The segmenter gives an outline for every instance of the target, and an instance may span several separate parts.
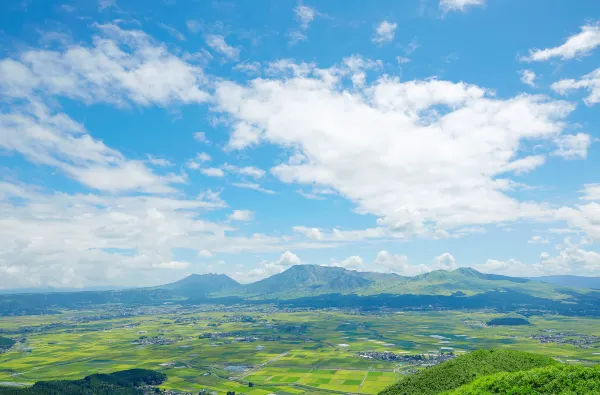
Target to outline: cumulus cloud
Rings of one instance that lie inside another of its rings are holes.
[[[562,135],[557,137],[554,142],[558,148],[552,153],[554,155],[562,157],[566,159],[585,159],[587,156],[587,152],[592,142],[590,135],[583,133],[578,133],[574,135]]]
[[[535,80],[537,76],[536,75],[532,70],[520,70],[519,73],[521,77],[520,79],[522,83],[523,83],[531,87],[536,87],[536,85]]]
[[[257,179],[264,177],[265,171],[256,167],[252,166],[244,166],[240,167],[235,165],[225,164],[222,168],[228,171],[234,173],[244,176],[248,176]]]
[[[215,51],[220,53],[230,60],[234,60],[239,58],[240,51],[239,49],[229,45],[225,40],[225,37],[221,35],[209,34],[211,35],[207,35],[205,40],[207,45]]]
[[[581,191],[584,195],[580,198],[583,200],[600,201],[600,184],[585,184],[583,190]]]
[[[299,21],[302,29],[308,29],[310,23],[312,22],[316,15],[315,9],[305,5],[298,5],[294,10],[296,17]]]
[[[226,204],[212,193],[206,193],[198,199],[182,199],[147,196],[100,196],[88,194],[45,193],[38,187],[0,181],[0,287],[58,286],[111,285],[149,285],[163,282],[166,277],[158,275],[154,269],[181,268],[181,264],[174,263],[172,248],[229,248],[222,233],[230,227],[201,219],[202,212],[223,208]]]
[[[373,263],[377,271],[381,271],[400,274],[406,274],[410,275],[414,274],[419,273],[418,269],[413,269],[408,263],[408,257],[405,255],[393,254],[385,250],[383,250],[378,253],[374,262]]]
[[[206,153],[202,152],[201,153],[197,153],[193,159],[189,159],[186,163],[186,167],[193,170],[197,170],[201,169],[203,163],[210,161],[212,159],[211,156]]]
[[[440,9],[441,9],[445,12],[454,11],[458,11],[465,12],[468,8],[476,6],[481,6],[485,5],[485,0],[440,0],[439,5]]]
[[[200,172],[205,175],[209,177],[216,177],[221,178],[225,176],[225,174],[223,170],[219,168],[210,167],[208,168],[200,168]]]
[[[247,222],[253,219],[255,214],[253,211],[249,210],[234,210],[228,217],[229,220]]]
[[[314,8],[305,5],[299,4],[294,10],[295,16],[298,21],[300,25],[298,29],[291,30],[288,34],[289,40],[290,38],[289,44],[293,46],[299,43],[307,40],[306,32],[309,28],[310,24],[318,14]]]
[[[142,31],[136,30],[124,30],[114,24],[96,25],[98,33],[93,39],[92,45],[69,45],[53,50],[26,50],[14,58],[0,60],[0,92],[4,95],[16,98],[26,98],[36,94],[43,95],[62,96],[88,103],[103,102],[125,107],[129,103],[144,106],[155,105],[166,106],[173,103],[195,103],[207,101],[209,95],[202,88],[206,79],[201,69],[170,53],[164,45],[157,43]]]
[[[530,244],[549,244],[549,241],[538,235],[534,235],[536,236],[532,236],[530,240],[527,242]]]
[[[376,271],[394,273],[406,276],[412,276],[437,270],[454,270],[458,268],[455,258],[449,253],[444,253],[434,258],[433,262],[429,264],[422,264],[414,265],[408,263],[408,257],[405,255],[397,254],[393,254],[385,250],[378,253],[373,263]]]
[[[197,132],[193,134],[195,140],[202,143],[207,142],[206,134],[203,132]]]
[[[584,89],[589,91],[589,95],[584,99],[585,105],[591,106],[600,102],[600,68],[599,68],[577,80],[575,79],[564,79],[554,83],[551,85],[551,89],[563,95],[566,95],[575,90]]]
[[[583,231],[587,236],[596,241],[600,240],[600,204],[594,201],[588,204],[581,205],[577,205],[574,207],[562,207],[557,210],[555,214],[555,219],[559,220],[566,221],[571,229],[577,229]]]
[[[302,234],[308,238],[314,240],[324,240],[325,237],[319,228],[309,228],[302,226],[294,226],[293,230]]]
[[[328,188],[356,203],[358,213],[368,213],[379,217],[378,225],[405,235],[443,234],[455,228],[525,219],[547,218],[553,214],[544,204],[520,201],[506,194],[514,185],[510,179],[496,177],[508,171],[528,171],[542,164],[542,156],[520,160],[518,154],[525,141],[551,141],[561,135],[565,127],[564,120],[574,108],[573,104],[539,95],[520,95],[510,98],[499,98],[480,86],[434,79],[405,81],[386,76],[356,88],[356,93],[344,90],[344,79],[349,75],[336,68],[320,69],[313,65],[286,63],[285,69],[293,72],[250,81],[247,85],[223,81],[216,84],[215,99],[218,109],[229,116],[232,126],[230,146],[241,150],[264,142],[294,149],[289,159],[271,169],[271,173],[284,182]],[[245,130],[250,138],[239,139],[239,129]]]
[[[276,261],[261,261],[257,267],[247,272],[238,272],[233,275],[239,281],[246,283],[260,280],[282,272],[292,266],[302,264],[300,258],[295,254],[289,251],[285,251]]]
[[[546,61],[556,57],[561,59],[566,60],[587,55],[593,50],[600,45],[600,23],[583,25],[580,32],[571,36],[561,45],[556,47],[544,49],[533,49],[529,51],[529,55],[521,58],[521,60],[530,62],[537,61]]]
[[[510,259],[506,261],[501,261],[490,259],[484,264],[474,266],[476,269],[486,273],[501,274],[512,276],[520,276],[524,277],[550,275],[563,275],[596,276],[600,275],[600,253],[582,248],[582,243],[573,243],[569,239],[565,239],[564,243],[561,247],[558,255],[553,256],[546,252],[542,252],[538,262],[532,263],[524,263],[514,259]]]
[[[380,45],[393,40],[395,33],[398,24],[383,20],[376,28],[372,40],[375,43]]]
[[[365,270],[365,264],[363,260],[360,256],[352,256],[340,261],[332,260],[329,266],[340,267],[350,270],[363,271]]]

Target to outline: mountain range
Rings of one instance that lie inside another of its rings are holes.
[[[0,315],[13,314],[38,314],[51,312],[56,309],[107,303],[138,304],[155,304],[169,301],[186,304],[219,303],[223,304],[246,303],[260,304],[267,303],[295,307],[349,307],[376,308],[384,306],[398,308],[492,308],[509,311],[525,308],[558,311],[564,314],[585,315],[600,315],[600,291],[557,284],[532,279],[486,274],[471,268],[460,268],[452,271],[438,270],[412,277],[407,277],[389,273],[360,272],[338,267],[311,265],[296,265],[280,273],[250,284],[241,284],[224,274],[194,274],[176,282],[156,287],[123,290],[36,294],[0,295]]]

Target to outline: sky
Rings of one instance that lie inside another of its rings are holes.
[[[471,266],[483,272],[520,276],[563,274],[600,276],[600,8],[597,1],[441,0],[372,1],[210,0],[26,0],[0,3],[0,288],[38,287],[143,286],[172,282],[192,273],[224,273],[243,283],[256,281],[298,264],[319,264],[363,271],[391,272],[410,276],[433,270]]]

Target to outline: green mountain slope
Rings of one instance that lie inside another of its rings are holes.
[[[445,296],[458,295],[469,296],[486,293],[512,291],[526,294],[535,297],[556,300],[564,300],[572,297],[573,289],[526,279],[481,273],[471,268],[462,268],[452,271],[439,270],[412,277],[405,277],[394,274],[359,272],[337,267],[330,267],[314,265],[296,265],[281,273],[257,282],[216,292],[213,296],[236,296],[254,300],[280,299],[285,300],[331,294],[369,296],[384,295],[434,295]]]
[[[557,365],[556,361],[550,358],[529,353],[512,350],[478,350],[435,366],[405,378],[380,393],[380,395],[428,395],[439,394],[459,387],[472,382],[481,377],[501,372],[512,372],[542,367]]]
[[[583,395],[600,394],[600,366],[588,367],[573,365],[561,365],[511,373],[500,373],[489,376],[483,377],[455,390],[443,393],[445,395],[490,395],[494,394],[529,395]]]
[[[362,273],[337,267],[327,267],[315,265],[296,265],[283,272],[257,282],[245,285],[242,289],[236,290],[235,294],[253,298],[277,298],[286,299],[319,295],[336,293],[347,294],[355,293],[360,290],[376,283],[376,279]]]

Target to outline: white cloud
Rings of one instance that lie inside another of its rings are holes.
[[[372,38],[372,41],[377,44],[381,44],[392,41],[394,38],[395,32],[397,28],[397,23],[392,23],[384,20],[376,27],[375,32]]]
[[[473,268],[481,272],[486,273],[503,275],[520,277],[535,276],[543,275],[537,264],[526,264],[514,259],[510,259],[506,261],[495,260],[493,259],[488,259],[486,263],[473,265]]]
[[[549,244],[549,241],[538,235],[534,235],[536,236],[532,236],[530,240],[527,242],[530,244]]]
[[[276,192],[275,191],[263,188],[258,184],[254,183],[242,182],[238,182],[240,183],[232,183],[232,185],[236,187],[245,189],[249,189],[257,191],[268,194],[276,194]]]
[[[186,163],[186,167],[193,170],[199,170],[202,168],[202,164],[211,160],[211,156],[206,153],[202,152],[203,153],[197,153],[193,159],[189,159]],[[209,173],[213,173],[214,175],[214,171],[209,171]]]
[[[230,149],[241,149],[250,146],[254,145],[259,142],[260,138],[260,130],[253,126],[246,123],[241,122],[235,125],[235,129],[228,143],[227,148]]]
[[[301,42],[302,42],[306,41],[308,37],[307,36],[304,32],[297,30],[293,30],[288,33],[288,36],[290,40],[289,43],[292,47],[293,46]]]
[[[337,261],[332,259],[329,266],[340,267],[350,270],[363,271],[365,270],[365,264],[363,260],[360,256],[351,256],[341,261]]]
[[[160,176],[151,171],[144,162],[128,160],[119,152],[106,146],[100,141],[93,138],[83,126],[62,113],[55,113],[40,102],[34,101],[21,106],[17,105],[1,109],[8,112],[0,112],[0,148],[20,153],[24,158],[33,163],[51,166],[59,169],[66,175],[91,188],[109,191],[141,191],[159,193],[173,192],[172,184],[184,181],[181,177],[173,175]]]
[[[566,159],[586,159],[588,149],[592,142],[590,135],[583,133],[578,133],[574,135],[560,135],[554,141],[557,147],[553,154],[554,155],[562,157]]]
[[[228,82],[217,82],[215,98],[219,110],[229,115],[233,130],[230,145],[242,149],[265,142],[294,150],[289,160],[274,167],[270,172],[284,182],[330,189],[356,203],[358,212],[378,216],[378,225],[406,235],[442,234],[450,229],[474,225],[550,217],[553,213],[547,206],[533,202],[523,202],[505,193],[516,185],[511,179],[496,177],[507,171],[527,171],[542,163],[540,156],[512,163],[526,141],[551,141],[561,134],[565,127],[564,119],[574,108],[573,104],[539,95],[520,95],[510,98],[497,98],[492,92],[478,86],[434,79],[401,82],[398,78],[385,77],[355,88],[356,93],[344,89],[344,73],[340,74],[339,68],[321,69],[304,64],[294,66],[287,64],[286,70],[296,70],[294,74],[254,80],[245,85]],[[252,130],[248,139],[239,139],[239,129]]]
[[[582,243],[574,243],[565,238],[564,245],[560,246],[560,251],[558,255],[552,256],[546,252],[541,252],[539,262],[528,264],[512,259],[505,261],[489,260],[484,264],[474,266],[478,270],[489,273],[528,277],[532,276],[555,275],[563,275],[596,276],[600,275],[600,253],[593,251],[582,249]]]
[[[396,58],[397,62],[399,65],[404,64],[411,62],[411,60],[410,58],[401,56],[397,56]]]
[[[261,69],[261,64],[258,62],[255,61],[251,62],[244,62],[236,64],[233,68],[233,70],[240,71],[250,75],[254,75],[259,74]]]
[[[201,168],[200,171],[203,174],[210,177],[218,177],[220,178],[225,176],[225,174],[223,170],[219,168],[213,168]]]
[[[288,32],[288,36],[290,40],[289,43],[292,46],[307,40],[306,32],[308,29],[310,24],[314,19],[317,14],[315,9],[305,5],[298,5],[294,10],[296,18],[300,24],[299,29],[292,30]]]
[[[532,70],[520,70],[519,73],[521,77],[520,79],[522,83],[523,83],[531,87],[536,87],[536,85],[535,80],[537,76],[536,75]]]
[[[225,56],[229,59],[234,60],[239,58],[240,50],[237,48],[230,46],[225,40],[224,36],[212,34],[206,36],[206,42],[209,47]]]
[[[202,21],[198,20],[189,20],[187,21],[186,22],[186,26],[188,30],[192,33],[197,33],[201,31],[203,29],[204,25]]]
[[[253,219],[255,214],[253,211],[247,210],[234,210],[228,217],[229,220],[247,222]]]
[[[551,85],[551,89],[563,95],[567,94],[574,90],[583,89],[588,90],[590,94],[584,100],[587,106],[591,106],[600,102],[600,68],[597,69],[578,80],[572,79],[566,79],[556,82]]]
[[[282,254],[278,261],[276,263],[281,266],[286,267],[288,267],[301,264],[301,261],[299,257],[295,254],[289,251],[286,251],[286,252]]]
[[[107,8],[109,8],[115,6],[116,6],[116,0],[99,0],[98,3],[99,10],[102,11]]]
[[[195,159],[201,162],[206,162],[211,160],[211,156],[206,153],[202,152],[203,153],[197,153],[195,157]]]
[[[165,262],[154,264],[152,266],[153,268],[160,269],[179,270],[186,269],[191,265],[189,262],[183,261],[168,261],[170,262]]]
[[[308,6],[304,5],[298,5],[294,10],[296,17],[300,22],[302,29],[308,29],[310,23],[312,22],[316,15],[316,13],[314,9]]]
[[[28,98],[35,94],[44,95],[63,96],[88,103],[105,102],[125,107],[129,102],[144,106],[156,105],[165,106],[175,103],[196,103],[206,101],[209,96],[201,87],[206,81],[201,69],[170,53],[164,45],[157,43],[142,31],[136,30],[123,30],[115,25],[96,25],[99,32],[93,39],[93,46],[69,45],[57,50],[28,50],[20,53],[17,59],[5,59],[0,62],[0,89],[3,94],[15,98]]]
[[[170,161],[166,159],[154,157],[150,155],[148,155],[148,162],[155,166],[162,167],[171,167],[175,165]]]
[[[485,5],[485,0],[440,0],[439,6],[444,12],[457,11],[465,12],[469,7],[477,6],[481,6]]]
[[[158,25],[169,33],[171,36],[180,41],[184,41],[187,39],[186,38],[183,34],[173,27],[163,23],[159,23]]]
[[[234,165],[227,164],[223,165],[223,169],[240,175],[247,176],[257,179],[264,177],[265,171],[256,167],[252,166],[245,166],[241,167]]]
[[[517,174],[522,174],[527,173],[531,171],[544,164],[546,160],[543,155],[536,155],[522,158],[511,162],[506,165],[503,169],[504,172],[514,172]]]
[[[293,227],[294,231],[302,234],[306,237],[313,240],[324,240],[324,236],[320,230],[321,229],[315,228],[309,228],[302,226],[297,226]]]
[[[197,141],[202,143],[207,142],[206,134],[203,132],[198,132],[194,133],[194,139]]]
[[[375,267],[375,271],[400,274],[401,275],[413,276],[424,272],[418,266],[408,265],[408,257],[405,255],[394,254],[387,252],[389,251],[381,250],[377,255],[373,264]]]
[[[204,258],[208,258],[214,256],[214,254],[209,250],[203,249],[198,252],[198,256]]]
[[[596,241],[600,240],[600,204],[596,202],[583,205],[578,205],[574,208],[570,207],[562,207],[556,211],[555,216],[556,219],[566,221],[570,228],[574,229],[578,229],[584,232],[589,237]]]
[[[226,205],[211,193],[205,194],[208,199],[182,199],[147,196],[100,196],[88,194],[44,193],[41,188],[28,185],[0,182],[0,287],[112,285],[150,285],[162,283],[166,280],[175,280],[179,275],[158,274],[154,269],[166,268],[173,259],[172,248],[204,249],[208,247],[218,249],[230,249],[233,243],[244,249],[247,242],[242,239],[239,244],[233,239],[229,245],[223,234],[229,227],[204,220],[200,217],[204,211],[222,208]],[[265,245],[259,238],[253,243]]]
[[[238,272],[234,274],[234,278],[244,283],[252,282],[260,280],[282,272],[291,266],[303,264],[300,259],[296,254],[289,251],[284,252],[278,260],[272,262],[268,261],[264,261],[260,262],[259,266],[247,272]]]
[[[544,49],[534,49],[529,51],[529,56],[524,57],[520,60],[527,61],[546,61],[552,58],[557,57],[563,60],[566,60],[587,55],[594,49],[600,45],[600,23],[581,26],[581,32],[571,36],[561,45],[557,47]]]
[[[581,192],[585,194],[580,198],[583,200],[600,201],[600,184],[585,184],[583,189]]]
[[[434,262],[433,270],[446,270],[450,271],[458,268],[455,258],[449,253],[447,252],[435,257]]]

